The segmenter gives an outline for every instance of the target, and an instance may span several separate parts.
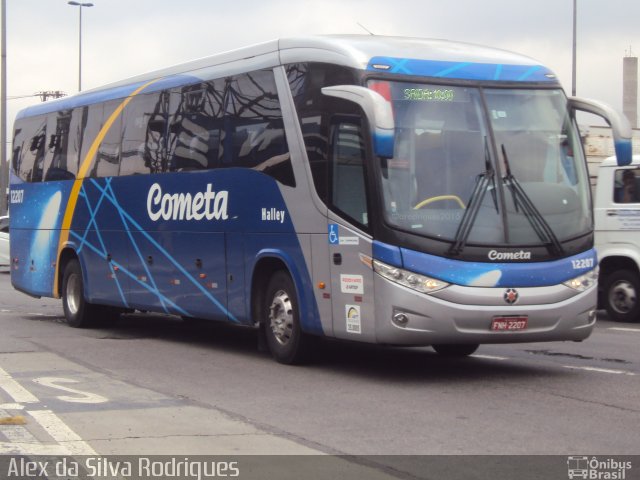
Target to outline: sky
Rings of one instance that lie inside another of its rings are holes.
[[[557,74],[567,93],[571,94],[573,0],[177,0],[92,0],[94,7],[82,9],[82,88],[86,90],[142,73],[237,48],[278,38],[314,34],[367,33],[360,25],[377,35],[395,35],[463,41],[505,49],[533,57]],[[58,90],[72,95],[78,88],[78,42],[79,7],[67,5],[67,0],[5,0],[7,11],[7,95],[11,97],[28,96],[41,91]],[[622,112],[622,58],[629,54],[640,55],[640,0],[577,0],[577,95],[602,100]],[[8,139],[12,137],[13,118],[20,109],[39,102],[40,98],[32,97],[8,100]]]

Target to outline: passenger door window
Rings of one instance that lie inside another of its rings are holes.
[[[353,120],[348,120],[341,120],[335,123],[332,130],[331,169],[331,202],[334,208],[362,227],[369,226],[364,161],[366,157],[364,143],[360,124]]]

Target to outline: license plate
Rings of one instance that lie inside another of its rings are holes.
[[[527,328],[528,318],[527,316],[502,316],[498,317],[494,317],[491,324],[491,331],[515,331],[524,330]]]

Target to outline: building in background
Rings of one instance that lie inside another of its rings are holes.
[[[633,128],[638,128],[638,57],[629,55],[623,58],[623,112],[631,124]]]

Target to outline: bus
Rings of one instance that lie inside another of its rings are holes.
[[[602,102],[567,97],[552,71],[530,58],[483,46],[417,38],[346,35],[281,39],[209,57],[26,108],[16,116],[11,165],[11,280],[14,288],[29,295],[61,298],[66,320],[73,327],[91,327],[135,310],[226,322],[257,329],[274,359],[287,365],[304,361],[318,336],[389,345],[431,346],[441,355],[468,356],[481,344],[581,340],[588,337],[595,323],[597,263],[589,180],[576,118],[578,110],[602,116],[612,127],[620,164],[631,161],[631,131],[627,122]]]

